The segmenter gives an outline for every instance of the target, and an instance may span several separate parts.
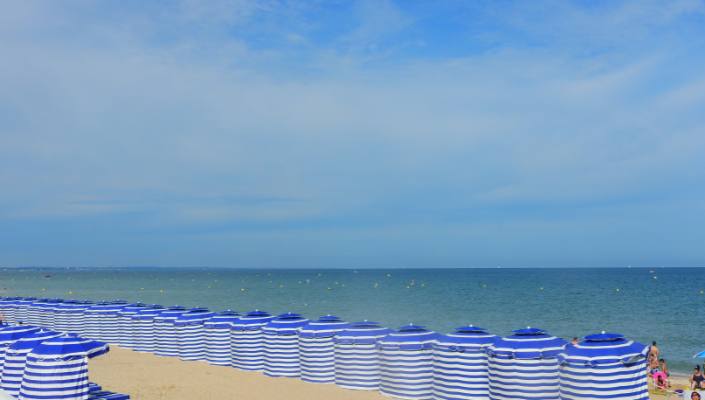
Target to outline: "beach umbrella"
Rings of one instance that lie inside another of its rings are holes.
[[[46,340],[32,349],[28,355],[20,389],[19,400],[43,400],[52,399],[75,400],[85,400],[88,396],[89,385],[87,363],[87,359],[106,353],[109,349],[108,344],[78,337],[77,335],[70,334]]]
[[[497,337],[488,333],[485,329],[470,325],[458,328],[455,332],[444,335],[439,335],[434,345],[433,354],[433,398],[437,400],[489,400],[487,356],[486,351],[489,346],[494,343]]]
[[[152,305],[148,307],[140,310],[132,318],[132,328],[133,350],[140,352],[154,352],[156,339],[155,337],[154,320],[157,316],[166,310],[166,308],[160,305]]]
[[[33,349],[44,341],[52,338],[61,336],[62,333],[49,330],[41,330],[20,338],[8,347],[5,353],[4,362],[0,371],[0,388],[9,394],[16,397],[18,396],[24,372],[27,356]]]
[[[3,326],[0,330],[0,371],[3,365],[6,351],[8,347],[21,338],[41,330],[39,327],[24,325],[18,326]]]
[[[563,352],[558,355],[558,360],[560,364],[559,375],[560,399],[567,400],[604,399],[649,400],[646,357],[650,347],[627,339],[621,334],[603,332],[599,334],[588,335],[577,344],[567,344]]]
[[[232,326],[238,319],[239,314],[231,310],[227,310],[218,313],[210,319],[204,322],[205,353],[207,362],[212,365],[231,366],[231,353],[230,334]]]
[[[693,358],[705,358],[705,350],[702,351],[694,355]]]
[[[176,357],[179,355],[178,336],[174,322],[177,318],[179,316],[187,311],[185,307],[176,305],[171,307],[154,317],[155,347],[154,354],[161,356],[169,356]]]
[[[117,344],[121,347],[130,348],[134,348],[133,324],[134,322],[132,318],[134,316],[141,310],[148,308],[146,304],[137,302],[137,303],[129,304],[122,307],[118,313],[119,327],[119,336]]]
[[[439,334],[419,326],[410,324],[402,327],[397,331],[390,334],[379,340],[380,354],[380,392],[385,395],[408,399],[431,399],[432,395],[433,371],[433,346]]]
[[[552,336],[540,329],[534,328],[527,328],[513,331],[513,335],[497,339],[495,343],[488,347],[488,367],[490,398],[494,400],[534,399],[541,400],[559,400],[558,363],[557,357],[567,342],[563,339]]]
[[[264,348],[264,336],[262,332],[262,327],[275,318],[265,311],[256,310],[248,313],[237,320],[232,326],[231,333],[231,363],[233,367],[244,370],[255,371],[261,371],[264,367],[264,362],[263,358]]]
[[[335,336],[335,384],[344,388],[360,390],[378,390],[380,381],[380,366],[378,341],[389,334],[391,330],[380,326],[377,322],[363,321],[353,323]]]
[[[180,359],[186,361],[200,361],[205,360],[205,347],[204,322],[213,317],[215,313],[211,312],[206,308],[194,308],[178,316],[174,322],[178,337],[178,354]]]
[[[309,323],[309,320],[296,313],[289,312],[280,315],[266,324],[262,329],[264,340],[264,366],[263,371],[265,375],[276,377],[282,376],[291,377],[300,377],[300,368],[298,334],[299,329]]]
[[[33,297],[24,297],[19,299],[15,301],[14,306],[14,320],[13,322],[17,323],[21,322],[28,323],[29,310],[31,306],[37,299]]]
[[[335,344],[334,337],[349,325],[336,316],[328,315],[320,317],[317,321],[313,321],[299,330],[299,346],[301,377],[303,381],[314,383],[334,383],[335,379]]]

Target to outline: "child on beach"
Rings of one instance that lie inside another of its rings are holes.
[[[705,376],[701,370],[699,365],[697,365],[694,369],[693,373],[689,379],[690,383],[691,389],[705,389]]]

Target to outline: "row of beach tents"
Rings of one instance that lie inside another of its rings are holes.
[[[332,383],[345,388],[361,390],[378,390],[384,395],[408,399],[465,399],[502,400],[517,399],[558,400],[598,399],[649,400],[645,359],[649,348],[617,334],[603,332],[587,336],[574,345],[537,328],[520,329],[505,337],[498,337],[479,327],[464,326],[449,334],[440,334],[413,324],[392,330],[370,321],[348,323],[330,315],[312,321],[292,312],[274,316],[258,309],[242,315],[232,311],[212,312],[205,308],[166,307],[120,301],[103,302],[7,297],[0,299],[0,311],[8,322],[26,324],[69,333],[138,351],[254,371],[262,371],[266,376],[299,378],[311,383]]]

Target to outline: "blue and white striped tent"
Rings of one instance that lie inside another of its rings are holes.
[[[226,310],[218,313],[204,323],[205,335],[205,349],[206,359],[209,364],[224,366],[231,366],[231,329],[233,324],[238,320],[239,314],[231,310]]]
[[[131,396],[124,394],[111,392],[109,391],[99,391],[91,394],[87,400],[129,400]]]
[[[117,343],[120,347],[129,348],[133,348],[135,343],[133,333],[133,321],[132,317],[136,315],[141,310],[148,308],[146,304],[140,302],[126,305],[118,312],[119,328],[119,338]]]
[[[16,297],[2,297],[0,300],[0,312],[4,317],[4,322],[15,322],[15,314],[17,302],[22,298]]]
[[[265,325],[262,329],[264,337],[264,366],[263,371],[265,375],[269,376],[278,377],[282,376],[289,377],[300,377],[299,343],[298,330],[310,322],[309,320],[296,313],[289,312],[280,315]]]
[[[41,319],[42,308],[46,307],[49,303],[47,302],[51,299],[45,298],[37,299],[27,306],[26,317],[24,321],[27,324],[37,326],[41,326]]]
[[[150,305],[149,307],[139,310],[132,318],[132,336],[133,350],[140,352],[154,352],[156,339],[154,325],[154,319],[160,314],[166,310],[166,308],[160,305]]]
[[[80,332],[80,336],[96,340],[102,340],[101,325],[101,319],[103,318],[102,314],[107,313],[107,309],[111,306],[109,302],[98,302],[87,306],[83,313],[83,326]]]
[[[16,341],[7,348],[4,358],[4,363],[0,372],[0,388],[14,397],[18,397],[24,371],[27,356],[33,349],[44,341],[62,335],[61,333],[49,330],[41,330],[23,337]]]
[[[495,343],[488,348],[488,366],[490,398],[494,400],[536,399],[541,400],[559,400],[558,363],[557,357],[565,345],[567,341],[547,334],[544,330],[533,328],[514,330],[514,335],[497,339]]]
[[[494,343],[497,337],[489,333],[482,328],[469,325],[455,329],[454,333],[439,336],[434,346],[433,377],[433,398],[437,400],[489,400],[487,356],[486,351],[489,346]]]
[[[155,344],[154,354],[161,356],[167,356],[176,357],[179,355],[178,334],[174,322],[177,318],[179,316],[187,311],[185,307],[175,305],[162,312],[154,318]]]
[[[438,336],[435,332],[427,330],[420,326],[410,324],[402,327],[397,331],[391,333],[379,341],[380,351],[380,392],[385,395],[408,399],[431,399],[433,378],[433,346]]]
[[[80,333],[83,314],[88,305],[84,302],[76,300],[68,300],[55,306],[55,311],[53,329],[57,331],[69,333]]]
[[[18,340],[33,333],[37,332],[41,329],[39,327],[24,325],[18,326],[4,326],[0,328],[0,370],[4,362],[5,353],[9,346]]]
[[[51,399],[74,400],[87,400],[89,387],[87,364],[87,359],[106,353],[109,349],[108,344],[81,338],[75,335],[70,334],[44,341],[33,349],[28,355],[21,385],[19,398],[23,400],[44,400]]]
[[[26,298],[21,298],[15,301],[14,306],[14,320],[13,322],[17,323],[21,322],[25,323],[29,323],[29,310],[31,306],[37,299],[33,297],[24,297]]]
[[[200,361],[205,360],[205,334],[203,325],[205,321],[213,317],[215,313],[211,312],[206,308],[194,308],[178,316],[174,323],[178,334],[179,358],[185,361]]]
[[[119,344],[122,332],[120,314],[123,308],[129,304],[125,301],[115,300],[106,305],[98,315],[98,323],[100,331],[100,339],[98,340],[111,344]]]
[[[248,313],[240,318],[233,324],[231,332],[231,362],[232,366],[243,370],[256,371],[261,371],[264,367],[264,336],[262,330],[263,326],[275,318],[265,311],[256,310]]]
[[[86,311],[94,305],[94,301],[80,300],[78,306],[69,313],[68,323],[68,333],[75,333],[82,336],[86,327],[86,323],[87,319],[86,315]]]
[[[55,299],[49,299],[46,303],[40,310],[40,322],[39,326],[48,329],[54,329],[55,321],[55,317],[57,310],[61,308],[61,305],[65,300],[53,298]]]
[[[354,323],[334,337],[335,345],[335,382],[338,386],[350,389],[363,390],[378,390],[380,382],[380,366],[378,341],[390,333],[390,329],[381,327],[377,322],[363,321]]]
[[[564,400],[608,399],[631,400],[649,400],[646,364],[646,356],[649,350],[648,346],[626,339],[621,334],[603,333],[586,336],[579,344],[568,344],[558,358],[560,364],[559,375],[560,398]]]
[[[344,329],[348,327],[348,323],[335,316],[328,315],[320,317],[317,321],[313,321],[300,329],[299,336],[299,345],[301,376],[302,381],[314,383],[334,383],[335,379],[335,344],[334,337]]]

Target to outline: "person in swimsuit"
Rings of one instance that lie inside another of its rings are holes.
[[[691,388],[692,389],[705,389],[705,377],[702,372],[699,365],[697,366],[696,366],[690,378]]]
[[[690,399],[693,400],[701,400],[701,397],[699,393],[694,391],[694,392],[691,393]]]

